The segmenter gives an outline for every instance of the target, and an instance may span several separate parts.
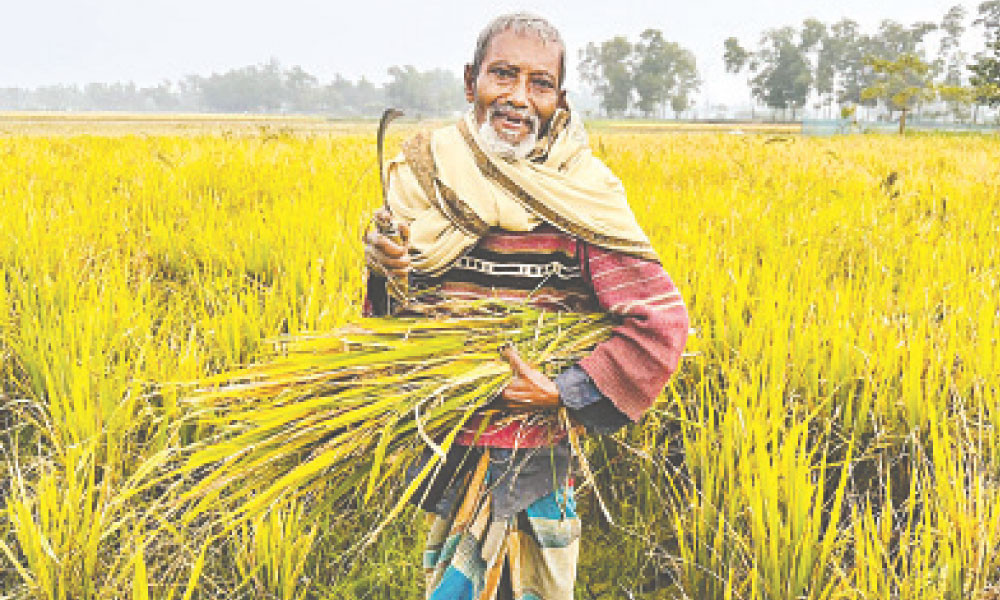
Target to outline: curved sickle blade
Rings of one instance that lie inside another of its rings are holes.
[[[384,205],[386,204],[387,196],[387,185],[384,161],[384,141],[385,133],[391,121],[405,113],[395,108],[387,108],[383,113],[379,123],[377,135],[377,153],[378,159],[380,180]]]

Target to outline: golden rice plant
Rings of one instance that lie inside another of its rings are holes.
[[[590,142],[624,182],[632,207],[685,298],[696,331],[679,374],[645,420],[622,434],[583,441],[615,525],[606,525],[584,489],[585,531],[579,578],[582,596],[654,598],[991,598],[1000,588],[1000,260],[1000,139],[984,136],[862,136],[831,138],[625,133],[597,129]],[[163,383],[201,381],[245,365],[273,364],[281,352],[266,340],[288,338],[304,349],[359,319],[361,287],[360,230],[380,197],[371,134],[294,134],[103,136],[95,124],[95,135],[0,136],[0,548],[0,598],[413,597],[419,595],[419,526],[403,511],[360,560],[344,567],[337,561],[383,521],[395,505],[373,494],[368,506],[318,508],[308,493],[251,516],[240,493],[211,497],[206,483],[224,456],[151,486],[151,465],[180,468],[200,452],[259,430],[261,419],[315,399],[244,394],[191,399],[191,388]],[[298,480],[313,489],[356,481],[362,501],[373,471],[370,457],[331,475]],[[376,448],[390,411],[363,426]],[[266,492],[267,468],[240,470]],[[383,459],[377,479],[403,468]],[[274,431],[301,431],[299,416]],[[299,464],[292,449],[282,459],[287,470]],[[244,446],[232,466],[255,451]]]

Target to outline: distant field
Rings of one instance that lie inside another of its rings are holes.
[[[83,134],[118,135],[255,135],[263,133],[359,133],[375,127],[373,122],[361,120],[332,120],[319,117],[301,116],[219,114],[163,114],[80,112],[0,112],[0,135],[78,135]]]
[[[315,116],[252,115],[228,114],[164,114],[81,112],[0,112],[0,135],[78,135],[85,134],[108,135],[249,135],[268,134],[361,134],[375,130],[375,121],[371,119],[333,119]],[[588,128],[595,132],[646,133],[739,133],[792,134],[801,133],[801,125],[793,123],[696,123],[680,121],[636,120],[609,120],[595,119],[588,122]],[[440,119],[409,120],[403,118],[393,128],[431,128],[447,120]]]
[[[657,121],[653,120],[630,120],[593,120],[588,123],[588,127],[593,130],[626,133],[723,133],[796,134],[801,133],[801,125],[797,123],[720,122]]]

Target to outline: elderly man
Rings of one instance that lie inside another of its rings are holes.
[[[570,111],[564,95],[565,49],[559,33],[541,17],[521,13],[495,18],[480,35],[472,63],[464,68],[465,93],[473,108],[457,124],[409,139],[389,168],[388,209],[375,218],[396,223],[402,235],[393,240],[372,230],[364,238],[370,270],[365,308],[368,315],[392,313],[393,300],[386,292],[386,278],[407,282],[412,303],[437,303],[449,299],[489,298],[528,303],[557,311],[606,312],[621,318],[611,338],[552,380],[512,351],[507,355],[514,377],[490,408],[501,413],[486,424],[474,420],[460,436],[439,473],[419,494],[421,507],[428,511],[429,527],[424,555],[427,597],[438,600],[499,598],[565,600],[572,599],[581,529],[573,498],[568,435],[554,414],[564,406],[573,420],[592,433],[609,433],[643,416],[677,367],[688,331],[687,313],[682,300],[628,206],[621,183],[590,150],[579,115]]]

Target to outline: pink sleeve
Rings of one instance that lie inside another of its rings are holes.
[[[602,309],[623,319],[622,324],[614,329],[612,337],[599,345],[579,363],[602,393],[610,399],[620,411],[636,422],[652,404],[678,366],[689,330],[689,317],[682,298],[673,282],[658,262],[634,257],[587,244],[580,244],[584,251],[580,259]]]

